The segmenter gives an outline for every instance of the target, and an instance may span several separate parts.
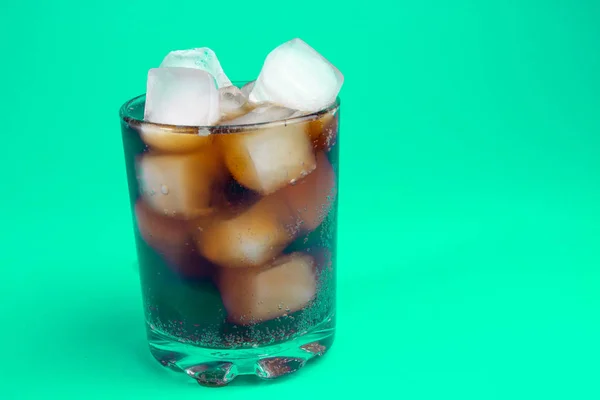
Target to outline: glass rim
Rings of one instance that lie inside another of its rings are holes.
[[[213,133],[229,133],[267,128],[276,126],[300,123],[314,120],[331,111],[340,107],[340,99],[338,95],[335,101],[321,110],[290,118],[273,121],[245,124],[227,125],[226,123],[221,125],[192,126],[174,125],[150,122],[134,117],[131,112],[134,104],[145,100],[146,93],[128,99],[120,108],[119,115],[121,120],[130,126],[148,129],[153,129],[167,131],[180,134],[198,134],[202,131]],[[250,81],[237,82],[232,82],[236,87]]]

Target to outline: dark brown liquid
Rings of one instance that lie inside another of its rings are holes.
[[[214,348],[251,347],[276,343],[306,332],[334,317],[337,213],[338,151],[338,109],[318,119],[301,124],[311,148],[309,155],[261,153],[257,147],[277,134],[286,135],[293,129],[269,128],[280,130],[266,135],[260,131],[210,134],[205,143],[176,143],[178,133],[172,133],[163,138],[140,135],[139,128],[122,124],[131,202],[133,210],[146,320],[150,329],[184,342]],[[264,172],[268,161],[282,164],[272,174]],[[277,151],[288,151],[285,144],[273,147]],[[252,163],[259,154],[270,159]],[[243,135],[254,135],[257,139],[243,141]],[[299,144],[304,140],[296,136]],[[302,165],[295,164],[296,157]]]

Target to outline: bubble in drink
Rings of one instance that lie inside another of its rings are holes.
[[[213,76],[218,88],[232,86],[231,82],[225,73],[214,51],[207,47],[184,50],[178,50],[170,52],[163,60],[159,68],[176,67],[198,69],[207,72]]]
[[[318,111],[326,107],[334,102],[342,86],[344,78],[340,71],[315,50],[300,39],[294,39],[279,46],[268,54],[258,78],[249,96],[250,102],[269,102],[278,104],[288,108],[304,111]]]
[[[271,263],[259,268],[255,268],[220,270],[219,287],[229,320],[240,325],[249,325],[284,316],[288,313],[300,310],[306,306],[314,297],[316,293],[315,262],[312,256],[298,252],[279,257]]]
[[[212,76],[203,70],[184,68],[156,68],[150,70],[148,74],[146,100],[144,116],[145,121],[163,124],[186,126],[193,126],[212,125],[220,118],[219,103],[219,95]]]

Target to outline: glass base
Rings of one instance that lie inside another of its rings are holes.
[[[240,375],[254,375],[259,378],[269,380],[292,374],[305,365],[308,360],[324,355],[332,345],[335,330],[330,322],[303,335],[279,344],[252,348],[234,349],[227,349],[205,348],[180,342],[174,338],[156,330],[148,330],[150,350],[153,356],[164,366],[172,370],[186,374],[197,381],[200,385],[215,387],[227,385]]]

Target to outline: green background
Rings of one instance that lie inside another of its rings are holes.
[[[0,173],[0,217],[1,398],[236,398],[254,396],[325,398],[337,393],[349,398],[391,396],[406,399],[600,399],[600,46],[600,3],[593,0],[361,2],[307,0],[303,2],[97,1],[25,1],[0,4],[0,101],[2,105]],[[303,38],[340,68],[346,79],[342,94],[342,166],[339,232],[339,328],[335,346],[324,359],[283,382],[253,384],[241,383],[222,389],[207,389],[169,374],[147,352],[117,110],[124,101],[144,91],[147,69],[158,65],[168,50],[205,46],[213,47],[232,80],[255,78],[268,51],[293,37]]]

